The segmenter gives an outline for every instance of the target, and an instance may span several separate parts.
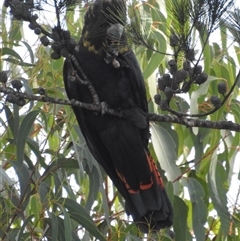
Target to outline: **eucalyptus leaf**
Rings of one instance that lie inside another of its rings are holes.
[[[34,54],[32,49],[30,45],[25,41],[21,41],[26,47],[30,56],[31,62],[33,65],[34,63]]]
[[[153,123],[151,123],[151,127],[152,141],[155,152],[159,162],[163,170],[165,170],[168,180],[173,182],[175,179],[181,175],[181,171],[180,170],[175,163],[177,159],[176,147],[176,143],[171,136],[165,129],[158,125]],[[174,183],[175,193],[177,193],[178,189],[177,185],[175,184]]]
[[[19,128],[19,134],[16,141],[17,151],[17,156],[20,167],[23,163],[24,152],[26,140],[29,133],[36,118],[36,117],[39,113],[38,109],[27,114],[24,118]]]
[[[27,225],[30,225],[28,224],[32,221],[30,220],[35,216],[33,215],[29,216],[28,217],[24,222],[22,225],[22,226],[19,233],[18,233],[17,237],[17,241],[23,241],[27,240],[23,237],[23,234]]]
[[[193,91],[191,95],[190,104],[190,114],[198,114],[198,98],[202,96],[202,95],[206,95],[210,84],[213,81],[217,79],[217,77],[212,76],[208,76],[208,77],[207,81],[197,88],[197,90]]]
[[[183,241],[187,240],[187,220],[188,210],[186,205],[182,199],[176,196],[175,195],[173,204],[174,210],[174,219],[173,224],[175,235],[175,240],[178,241]]]
[[[23,212],[25,209],[29,200],[31,191],[31,177],[28,169],[25,164],[21,165],[18,162],[14,161],[9,162],[11,163],[14,168],[16,174],[18,178],[20,186],[20,202],[18,205],[21,211]]]
[[[146,67],[143,71],[143,75],[145,79],[149,78],[156,70],[157,68],[161,63],[163,59],[163,56],[158,53],[154,52],[156,53],[152,53],[151,57],[146,66]]]
[[[192,203],[192,210],[193,214],[192,218],[193,226],[194,233],[197,241],[205,241],[205,228],[204,226],[206,222],[207,218],[207,208],[205,202],[204,204],[205,195],[204,190],[200,183],[195,179],[191,178],[188,178],[187,182],[187,186],[189,191],[190,198]]]
[[[90,210],[94,201],[95,201],[97,194],[99,190],[100,185],[99,184],[99,174],[95,166],[88,174],[90,183],[89,187],[89,191],[87,201],[85,207],[86,211],[89,212],[90,212]]]
[[[82,225],[93,235],[101,241],[105,241],[105,239],[102,235],[97,228],[95,224],[87,212],[84,208],[74,201],[70,199],[64,198],[65,199],[60,199],[61,203],[58,203],[67,209],[69,213],[71,218],[78,222],[78,223]]]
[[[5,47],[3,48],[2,49],[2,56],[7,55],[13,56],[14,57],[18,59],[19,59],[22,63],[23,61],[20,55],[14,50],[10,48]]]
[[[4,108],[7,122],[9,126],[13,136],[15,137],[16,133],[15,135],[15,120],[14,116],[12,112],[12,110],[10,110],[10,108],[6,105],[4,105]]]
[[[71,234],[72,230],[71,222],[69,213],[66,210],[63,206],[59,205],[59,206],[61,209],[63,213],[64,219],[63,218],[64,226],[64,236],[65,240],[72,240]]]
[[[231,216],[228,209],[227,193],[228,191],[225,184],[227,179],[227,176],[223,167],[218,161],[217,157],[216,152],[215,152],[211,161],[211,165],[210,166],[208,175],[209,191],[214,207],[216,210],[220,218],[221,222],[221,227],[224,234],[227,235],[227,234],[229,230],[230,220]]]
[[[58,241],[58,228],[59,228],[58,224],[58,220],[55,214],[53,213],[49,213],[49,216],[51,220],[52,236],[51,235],[52,241]]]

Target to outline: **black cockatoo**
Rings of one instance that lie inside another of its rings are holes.
[[[66,60],[63,71],[65,87],[68,98],[87,103],[93,103],[93,96],[88,86],[71,79],[74,74],[73,68],[81,79],[90,81],[96,92],[102,106],[102,113],[96,112],[78,107],[72,107],[89,149],[95,158],[105,171],[126,201],[125,205],[126,213],[131,216],[142,232],[146,233],[152,230],[157,230],[171,226],[173,221],[173,213],[172,206],[167,195],[160,175],[148,149],[149,131],[149,124],[144,115],[148,110],[144,82],[139,65],[134,54],[128,45],[124,26],[126,22],[126,4],[124,0],[96,0],[88,9],[85,15],[84,25],[81,38],[78,44],[78,51],[73,55],[76,61]],[[122,113],[121,117],[110,115],[103,112],[109,107]]]

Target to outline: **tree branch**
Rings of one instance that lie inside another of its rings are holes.
[[[147,114],[147,118],[149,121],[164,122],[168,122],[175,123],[187,126],[188,127],[198,127],[214,129],[225,129],[233,131],[240,132],[240,124],[233,123],[232,121],[212,121],[200,119],[186,118],[180,118],[176,116],[170,115],[160,115],[153,113],[149,113]]]
[[[188,118],[184,117],[180,118],[178,116],[170,115],[161,115],[154,113],[146,113],[146,117],[149,121],[162,122],[169,122],[183,125],[189,127],[197,127],[213,129],[226,129],[232,131],[240,132],[240,124],[233,123],[232,121],[212,121],[200,119]],[[16,91],[11,88],[7,87],[0,86],[0,92],[6,94],[13,94],[18,97],[26,99],[30,101],[35,101],[52,103],[64,105],[75,106],[90,110],[92,111],[101,112],[101,105],[92,104],[80,102],[75,100],[66,100],[55,98],[50,97],[45,95],[32,95]],[[109,108],[106,110],[106,114],[113,115],[118,117],[123,118],[122,113]]]

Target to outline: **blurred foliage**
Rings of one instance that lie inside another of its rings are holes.
[[[77,124],[71,108],[67,106],[30,101],[23,107],[6,102],[5,96],[1,94],[0,184],[0,240],[47,240],[51,241],[82,240],[172,240],[168,230],[143,236],[123,211],[123,200],[90,153]],[[151,123],[152,140],[150,148],[162,171],[167,191],[174,207],[174,224],[172,229],[175,233],[175,241],[240,240],[239,183],[239,148],[240,138],[239,133],[227,131],[183,126],[170,123]],[[147,87],[150,112],[165,114],[154,102],[154,97],[158,92],[156,77],[170,72],[167,62],[172,59],[174,52],[169,44],[169,39],[172,33],[178,34],[182,31],[196,52],[196,61],[202,64],[204,70],[208,75],[208,80],[201,86],[193,85],[187,93],[173,96],[171,106],[187,113],[207,113],[212,107],[210,100],[211,95],[220,96],[217,88],[218,82],[226,82],[228,91],[234,83],[239,68],[240,54],[240,45],[236,26],[230,24],[210,25],[202,32],[193,25],[194,7],[189,18],[183,20],[175,15],[168,1],[149,0],[144,2],[132,1],[128,10],[132,25],[130,29],[134,27],[140,31],[142,40],[129,36],[134,50],[142,68]],[[44,88],[48,96],[59,98],[65,98],[62,75],[63,58],[56,60],[50,58],[51,51],[50,47],[41,46],[37,36],[33,41],[34,33],[21,21],[12,20],[6,8],[1,7],[1,23],[0,71],[7,71],[8,79],[7,86],[12,85],[10,80],[18,79],[23,83],[24,92],[37,94],[38,87]],[[224,106],[212,114],[202,118],[213,121],[230,119],[236,123],[240,123],[239,81]],[[86,4],[73,7],[74,11],[67,11],[64,16],[64,27],[69,29],[76,41],[80,36]],[[43,25],[54,27],[51,21],[46,22],[50,14],[41,10],[36,10]],[[233,18],[239,17],[239,9],[228,13]],[[176,7],[178,3],[194,3],[189,0],[176,0]],[[214,1],[196,1],[196,3],[207,2],[218,2]],[[212,33],[213,29],[217,29],[217,33]],[[184,5],[188,10],[190,5]],[[179,24],[182,20],[185,26]]]

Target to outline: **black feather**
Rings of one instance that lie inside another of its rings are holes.
[[[79,51],[75,54],[78,64],[81,68],[94,87],[101,102],[105,102],[112,108],[122,112],[122,118],[105,114],[97,113],[77,107],[73,107],[76,118],[90,150],[93,155],[99,163],[104,169],[126,201],[126,213],[132,216],[142,232],[149,232],[149,230],[157,230],[168,227],[172,225],[173,215],[172,207],[165,190],[160,175],[148,150],[149,130],[149,124],[145,118],[145,114],[148,110],[147,105],[146,92],[143,78],[139,65],[133,52],[128,48],[126,38],[124,31],[120,35],[119,44],[116,44],[117,54],[111,56],[109,49],[109,41],[107,38],[107,31],[112,25],[117,23],[124,25],[126,8],[124,0],[97,0],[86,14],[82,37],[79,43]],[[73,99],[87,103],[93,103],[93,98],[87,86],[70,80],[71,65],[76,71],[77,67],[69,60],[65,62],[63,74],[64,78],[65,88],[69,99]],[[106,56],[107,52],[113,60],[119,63],[117,67],[110,61],[106,61]],[[84,79],[83,73],[77,71],[78,75]]]

